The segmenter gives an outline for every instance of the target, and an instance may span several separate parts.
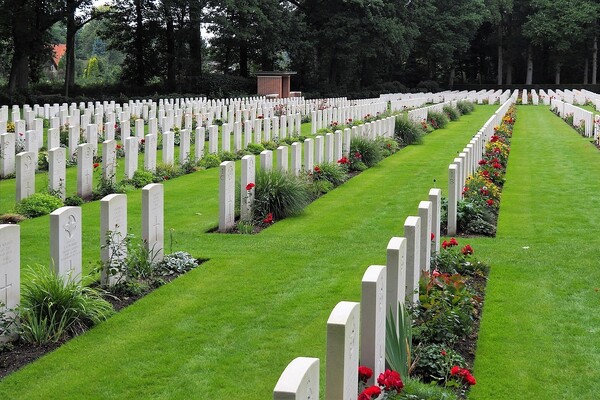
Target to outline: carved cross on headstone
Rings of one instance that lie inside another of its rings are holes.
[[[86,185],[91,185],[90,178],[90,173],[91,172],[87,171],[85,177],[86,175]]]
[[[4,305],[6,307],[7,307],[8,301],[8,290],[11,286],[12,288],[12,284],[8,284],[8,275],[6,274],[4,274],[4,286],[0,286],[0,291],[4,291],[4,300],[2,301],[0,300]]]
[[[156,222],[154,226],[155,228],[155,240],[158,241],[159,228],[161,224],[159,223],[159,219],[157,214],[156,217]]]
[[[70,214],[68,223],[64,225],[64,228],[68,235],[68,237],[69,239],[73,237],[74,231],[76,230],[77,226],[75,217],[72,214],[71,216]]]
[[[31,183],[30,180],[27,180],[26,185],[26,196],[29,196],[31,193],[31,185],[30,187]]]

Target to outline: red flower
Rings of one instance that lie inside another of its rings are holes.
[[[259,115],[258,114],[257,119],[262,119],[265,117],[263,115]]]
[[[447,354],[445,350],[441,350],[441,354],[442,356],[446,356]]]
[[[141,139],[140,143],[144,144],[145,143],[145,139]]]
[[[387,369],[384,373],[380,374],[377,380],[378,384],[383,387],[388,391],[392,390],[396,390],[398,393],[404,386],[404,385],[401,379],[400,374],[396,371],[391,370]]]
[[[463,187],[462,194],[465,195],[468,191],[469,189],[467,187]]]
[[[493,206],[494,205],[494,201],[492,199],[488,199],[487,201],[487,205],[489,206]]]
[[[319,166],[315,166],[314,168],[314,172],[316,173],[320,173],[321,171],[320,167]]]
[[[479,161],[479,165],[485,165],[487,164],[486,160],[483,159]]]
[[[493,135],[490,140],[490,142],[497,142],[499,139],[500,138],[496,135]]]
[[[352,122],[353,121],[352,118],[348,118],[348,122]]]
[[[254,183],[248,183],[246,186],[246,191],[249,191],[256,186],[255,185]]]
[[[264,220],[263,218],[263,223],[268,224],[274,223],[273,222],[273,217],[272,213],[268,213],[266,218]]]
[[[100,164],[98,163],[94,163],[93,166],[94,169],[99,167]]]
[[[165,180],[169,180],[169,176],[163,176],[164,181]]]
[[[484,170],[482,173],[484,177],[488,177],[489,176],[489,172],[488,170]]]
[[[122,145],[118,144],[116,146],[117,149],[121,149],[122,147]]]
[[[473,249],[470,245],[466,245],[461,251],[463,255],[472,255],[473,253]]]
[[[368,388],[367,388],[360,393],[357,400],[371,400],[373,397],[376,398],[381,394],[381,389],[377,386],[372,386]]]
[[[435,235],[432,231],[430,238],[431,242],[432,241],[435,239]]]
[[[442,248],[445,249],[448,247],[450,247],[449,243],[445,240],[442,243]]]
[[[458,244],[457,240],[453,237],[452,239],[451,237],[449,244],[451,247],[454,246],[458,246]]]
[[[498,163],[494,163],[492,166],[494,167],[492,168],[498,169],[502,168],[502,165]]]
[[[432,277],[437,277],[441,275],[441,274],[436,268],[432,273]]]
[[[348,158],[346,157],[342,157],[341,159],[337,161],[337,163],[342,164],[348,164],[349,162]]]
[[[359,380],[363,382],[365,382],[370,378],[372,377],[373,373],[373,372],[369,367],[363,366],[359,366],[358,370],[359,376]]]
[[[476,380],[472,374],[468,373],[464,378],[467,383],[471,386],[475,385],[476,384]]]
[[[355,158],[359,159],[363,158],[362,157],[361,153],[357,151],[357,152],[354,153]]]

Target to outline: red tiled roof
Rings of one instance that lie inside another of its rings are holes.
[[[58,66],[60,60],[66,52],[66,44],[59,44],[53,46],[53,61],[56,67],[57,66]]]

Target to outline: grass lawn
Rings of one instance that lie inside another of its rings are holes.
[[[587,139],[582,137],[545,107],[520,106],[518,110],[500,213],[497,239],[476,240],[482,257],[492,261],[474,371],[478,382],[472,391],[470,399],[597,399],[600,380],[600,295],[600,271],[598,264],[600,241],[598,230],[600,223],[600,153]]]
[[[187,250],[197,257],[211,258],[202,267],[161,288],[80,337],[0,382],[0,398],[54,398],[163,398],[167,399],[222,398],[264,399],[270,397],[276,381],[287,364],[297,356],[321,357],[324,386],[326,321],[333,307],[341,300],[359,301],[360,281],[368,265],[385,263],[385,250],[391,236],[402,236],[406,216],[416,214],[419,201],[426,199],[435,178],[438,187],[447,188],[447,165],[498,107],[477,106],[475,112],[426,137],[423,145],[408,147],[310,205],[302,216],[282,221],[254,236],[210,234],[204,232],[218,223],[218,169],[197,172],[165,183],[165,201],[166,251],[172,251],[168,233],[173,230],[172,250]],[[44,217],[22,223],[23,264],[48,257],[48,218]],[[84,259],[99,260],[99,207],[97,202],[84,205]],[[139,234],[141,193],[129,192],[129,226]]]

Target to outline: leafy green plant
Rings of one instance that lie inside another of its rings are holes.
[[[275,151],[279,145],[274,141],[270,140],[272,141],[264,141],[262,142],[262,146],[267,150]]]
[[[49,165],[48,152],[46,151],[40,151],[38,154],[38,169],[41,170],[46,171],[49,169]]]
[[[376,138],[376,143],[380,146],[382,154],[384,158],[389,156],[397,152],[400,148],[400,147],[397,141],[393,139],[386,137],[381,136],[381,137]]]
[[[446,127],[449,121],[449,119],[446,115],[445,113],[441,112],[429,111],[428,114],[427,119],[427,123],[433,127],[435,129],[440,129]]]
[[[59,198],[46,193],[38,192],[22,200],[16,204],[15,209],[16,212],[29,218],[33,218],[51,213],[53,211],[63,206],[63,201]]]
[[[265,171],[257,171],[256,178],[255,197],[253,213],[255,220],[260,221],[272,213],[272,218],[276,219],[281,219],[301,213],[311,199],[309,186],[307,180],[292,175],[283,173],[277,170]]]
[[[149,171],[141,169],[137,169],[134,173],[131,179],[128,180],[128,184],[129,183],[136,188],[142,188],[147,185],[154,182],[154,174]]]
[[[182,175],[183,171],[180,167],[174,164],[166,164],[161,162],[157,163],[153,181],[162,181],[172,179],[178,176]]]
[[[314,167],[311,176],[314,181],[320,181],[325,180],[331,183],[334,187],[338,186],[342,184],[348,179],[348,175],[345,169],[338,163],[322,163]]]
[[[71,195],[73,196],[66,197],[64,201],[64,205],[67,206],[81,206],[84,202],[84,200],[80,197],[76,195]]]
[[[35,269],[29,269],[27,279],[22,283],[21,294],[21,306],[19,310],[19,316],[20,336],[27,342],[39,344],[57,341],[68,335],[77,335],[92,326],[106,319],[113,314],[112,305],[102,298],[98,290],[82,285],[74,280],[59,276],[52,270],[45,266],[39,266]]]
[[[468,101],[458,101],[457,104],[457,108],[462,115],[467,115],[474,111],[475,106],[472,102]]]
[[[221,163],[222,161],[218,154],[205,154],[203,158],[199,161],[199,166],[206,169],[218,167]]]
[[[466,363],[463,357],[451,347],[444,344],[434,343],[418,346],[415,352],[415,364],[414,375],[421,377],[425,382],[434,381],[442,383],[448,380],[451,367],[455,364],[465,368]]]
[[[100,199],[107,195],[115,193],[125,193],[125,188],[123,184],[113,179],[107,178],[106,179],[101,173],[98,178],[98,182],[96,188],[94,189],[92,199]]]
[[[383,159],[383,156],[381,148],[375,140],[359,137],[355,137],[351,139],[350,148],[350,156],[354,155],[358,158],[369,168],[375,165]],[[357,155],[358,153],[359,157]]]
[[[157,263],[156,269],[159,274],[165,275],[171,275],[180,274],[186,272],[199,266],[198,261],[188,253],[183,251],[179,251],[174,253],[168,254],[164,256],[163,260]]]
[[[460,117],[460,111],[456,108],[453,107],[449,105],[445,105],[443,108],[443,112],[446,114],[450,121],[455,121],[459,119]]]
[[[391,309],[386,321],[386,360],[391,368],[399,372],[401,376],[408,377],[411,371],[412,359],[412,319],[408,311],[402,303],[398,303],[398,321],[395,321]]]
[[[249,143],[246,149],[250,154],[258,155],[259,154],[266,149],[264,147],[262,144],[254,143]]]
[[[408,119],[401,116],[397,116],[396,119],[396,123],[394,129],[394,137],[400,146],[407,146],[410,144],[419,144],[423,143],[423,130],[419,125],[412,121]]]
[[[412,378],[404,381],[405,386],[402,392],[396,398],[396,400],[458,400],[458,396],[452,391],[436,385],[427,384]]]

